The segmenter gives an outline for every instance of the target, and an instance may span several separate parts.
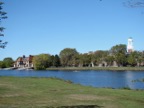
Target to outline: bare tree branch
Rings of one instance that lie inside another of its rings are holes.
[[[123,3],[123,5],[127,7],[134,8],[143,8],[144,6],[144,0],[129,0]]]
[[[1,24],[2,20],[7,18],[6,13],[7,15],[7,13],[3,11],[3,7],[2,7],[4,3],[2,2],[1,1],[1,0],[0,1],[0,36],[4,36],[5,35],[1,32],[3,32],[5,28],[1,26]],[[2,42],[4,41],[0,40],[0,48],[5,48],[5,47],[7,43],[8,42]]]

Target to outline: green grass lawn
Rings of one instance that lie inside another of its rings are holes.
[[[63,106],[74,106],[71,108],[144,108],[144,91],[140,90],[136,91],[136,90],[113,89],[101,88],[85,87],[80,85],[72,84],[71,82],[67,81],[63,81],[58,79],[50,78],[27,78],[7,77],[0,77],[0,108],[47,108],[51,107],[56,108],[54,107],[69,108]]]

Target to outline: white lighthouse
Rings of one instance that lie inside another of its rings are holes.
[[[131,36],[128,40],[127,51],[129,53],[133,52],[134,50],[133,44],[133,40]]]

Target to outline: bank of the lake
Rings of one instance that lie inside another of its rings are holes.
[[[117,71],[144,71],[144,67],[50,67],[52,68],[47,68],[47,70],[69,70],[74,71],[87,70],[104,70]]]
[[[142,90],[133,90],[117,89],[97,88],[90,87],[86,87],[79,85],[73,84],[70,82],[52,78],[34,78],[36,77],[31,78],[27,78],[9,77],[0,77],[0,107],[3,108],[9,108],[7,107],[16,108],[33,108],[31,107],[37,108],[35,107],[42,108],[47,108],[53,106],[53,107],[68,106],[83,106],[83,108],[85,108],[88,106],[95,106],[95,108],[134,108],[138,107],[139,108],[143,108],[144,104],[144,91]]]
[[[103,70],[118,71],[144,71],[144,67],[50,67],[45,70],[57,70],[55,71],[60,70],[64,71],[62,70],[66,71],[64,70],[69,71],[76,71],[91,70]],[[34,70],[34,68],[23,68],[25,67],[19,68],[12,67],[8,68],[0,68],[0,70]]]

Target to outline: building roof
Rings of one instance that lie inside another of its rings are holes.
[[[20,57],[15,61],[18,62],[28,62],[26,61],[32,62],[32,60],[34,56],[29,55],[31,56],[27,57],[24,57],[26,56]]]

